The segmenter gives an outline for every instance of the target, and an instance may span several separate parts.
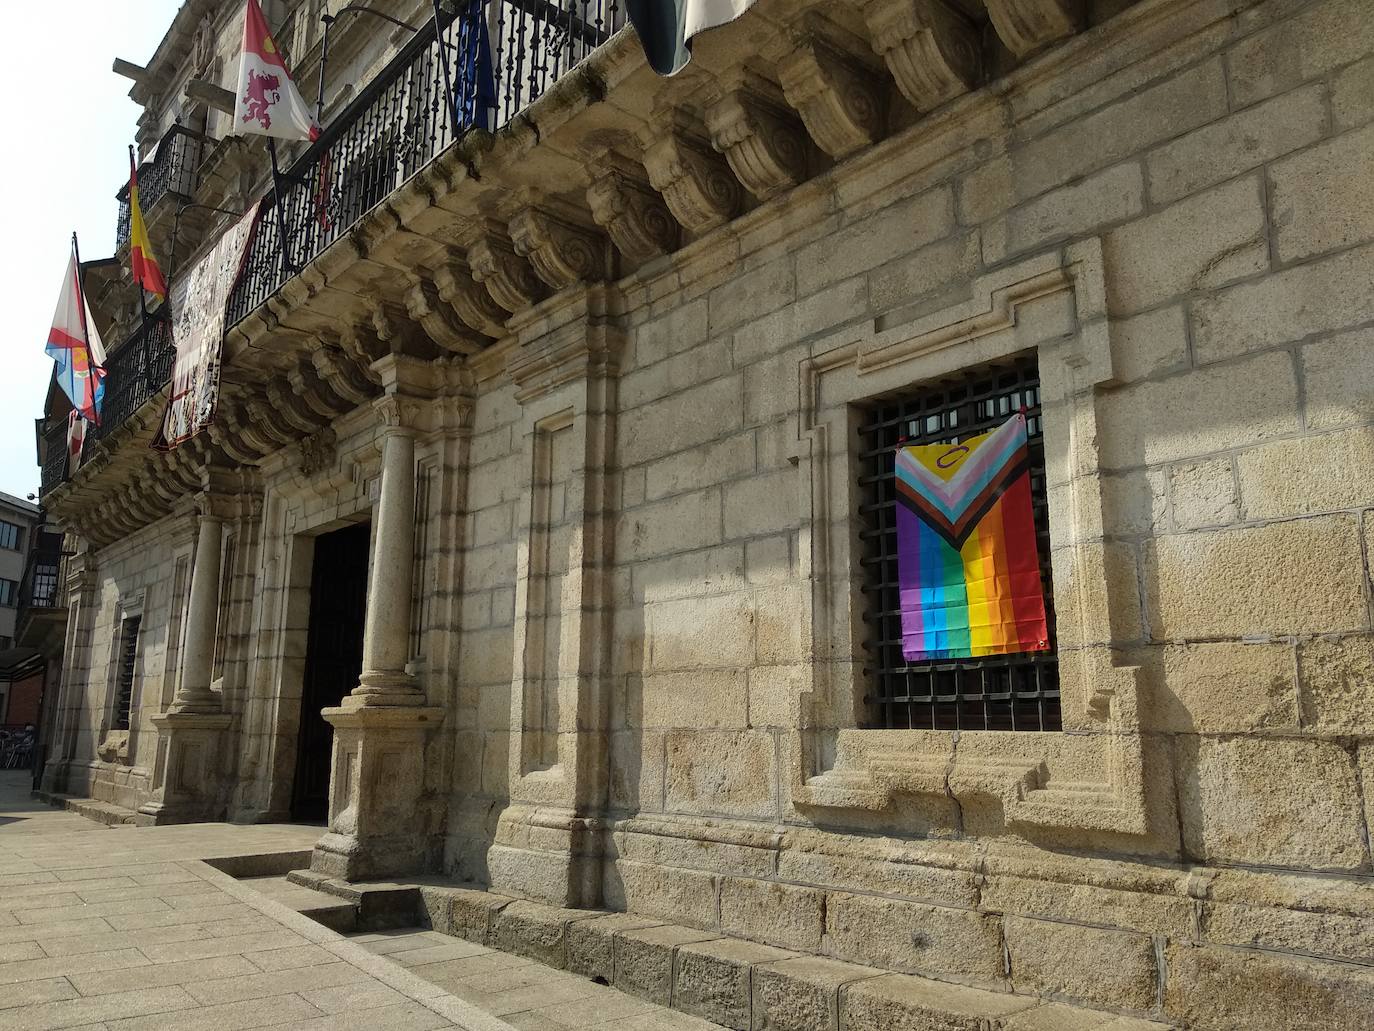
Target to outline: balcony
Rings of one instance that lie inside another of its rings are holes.
[[[138,175],[141,208],[147,217],[162,198],[169,194],[187,201],[193,199],[202,155],[203,137],[177,124],[163,136],[151,160],[139,166]],[[119,206],[116,241],[116,251],[127,245],[130,229],[129,187],[127,181],[117,195]]]
[[[170,377],[176,355],[169,322],[155,316],[146,322],[111,355],[107,363],[101,425],[90,429],[84,445],[88,452],[100,440],[110,435],[147,401],[159,393]],[[69,478],[66,438],[67,425],[64,417],[47,428],[43,435],[43,455],[40,494],[45,494]]]
[[[281,198],[270,192],[238,285],[229,302],[227,325],[236,324],[333,242],[346,235],[365,214],[471,129],[498,130],[626,23],[619,0],[577,0],[567,10],[545,0],[472,1],[467,10],[484,18],[489,38],[494,96],[480,98],[475,59],[479,38],[475,16],[450,14],[441,32],[448,59],[448,86],[432,19],[428,20],[396,57],[361,92],[281,178]],[[118,428],[167,383],[176,356],[168,322],[156,318],[137,330],[108,360],[102,423],[90,432],[84,445],[88,451]],[[139,167],[140,202],[146,216],[166,194],[192,199],[204,143],[199,136],[177,125],[163,138],[152,160]],[[65,420],[44,432],[41,494],[69,480]],[[117,246],[126,245],[129,231],[128,185],[121,191]],[[287,227],[286,262],[280,244],[282,215]]]

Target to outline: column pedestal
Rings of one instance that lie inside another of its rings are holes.
[[[144,826],[200,822],[221,819],[222,767],[220,748],[223,732],[232,724],[232,715],[224,713],[168,712],[152,716],[151,720],[158,729],[158,752],[154,773],[154,798],[138,808],[134,823]]]
[[[425,738],[442,724],[443,709],[438,707],[353,704],[357,696],[350,696],[341,707],[324,709],[322,715],[334,727],[329,830],[315,845],[310,869],[347,881],[397,876],[427,869],[430,845],[425,823],[415,806],[423,791]]]

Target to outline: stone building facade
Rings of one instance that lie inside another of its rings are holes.
[[[1205,1028],[1359,1028],[1374,1010],[1370,824],[1374,791],[1374,480],[1374,12],[1364,0],[881,0],[860,4],[761,0],[742,20],[699,39],[688,71],[659,80],[612,16],[575,64],[423,164],[380,159],[382,189],[346,226],[306,207],[324,242],[275,280],[268,247],[231,303],[221,404],[210,430],[166,456],[148,450],[163,396],[153,392],[89,445],[80,470],[47,478],[44,505],[69,531],[67,646],[47,787],[127,805],[144,821],[328,819],[313,868],[346,879],[436,874],[556,906],[621,910],[859,964]],[[884,461],[906,435],[1026,405],[1037,428],[1037,485],[1055,634],[1049,661],[915,672],[894,667]],[[261,148],[223,138],[207,116],[193,183],[148,211],[155,239],[169,243],[174,208],[192,255],[267,185]],[[159,132],[219,51],[232,54],[238,4],[191,1],[134,87]],[[383,79],[417,47],[354,18],[340,59]],[[101,266],[97,306],[132,343],[150,350],[118,266]],[[319,58],[309,2],[279,10],[303,84]],[[329,91],[338,125],[378,101]],[[519,20],[508,5],[489,9],[494,41]],[[425,4],[379,5],[419,24]]]

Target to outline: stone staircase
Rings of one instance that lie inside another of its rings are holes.
[[[426,928],[611,986],[628,995],[739,1031],[1172,1031],[1176,1026],[1131,1014],[1112,1013],[1034,996],[982,989],[828,959],[631,914],[556,908],[440,881],[360,884],[338,881],[300,869],[282,878],[258,878],[274,896],[311,915],[333,907],[311,903],[310,896],[328,895],[353,912],[354,929]]]

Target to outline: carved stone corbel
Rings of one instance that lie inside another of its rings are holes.
[[[872,0],[864,10],[875,52],[882,57],[902,93],[918,112],[927,112],[972,89],[981,78],[981,50],[978,30],[971,20],[943,0]]]
[[[469,355],[480,351],[487,341],[476,337],[468,327],[441,298],[436,285],[418,276],[410,276],[411,285],[405,296],[406,309],[409,316],[419,324],[431,341],[445,350],[456,354]]]
[[[282,445],[270,437],[248,417],[239,406],[224,406],[224,419],[230,445],[238,448],[239,451],[255,456],[250,462],[254,463],[259,458],[279,450]]]
[[[798,38],[795,48],[777,64],[784,94],[789,104],[798,111],[809,133],[824,152],[839,160],[875,143],[883,134],[886,118],[886,86],[874,72],[817,34],[808,32]]]
[[[452,253],[444,263],[434,271],[434,281],[440,298],[452,308],[465,325],[475,332],[494,339],[505,335],[504,323],[509,313],[494,301],[490,292],[477,281],[465,257]]]
[[[515,252],[528,259],[538,277],[553,290],[560,290],[580,282],[596,282],[606,278],[608,271],[608,256],[605,240],[600,234],[577,222],[571,213],[558,211],[549,205],[535,203],[520,210],[510,221],[509,229]]]
[[[293,444],[301,434],[271,406],[265,403],[262,398],[255,396],[245,401],[243,411],[252,424],[281,446]]]
[[[704,136],[694,131],[686,116],[675,116],[662,137],[642,137],[644,162],[651,186],[660,193],[676,220],[691,233],[702,234],[730,220],[739,212],[742,196],[740,186],[727,165],[713,150]]]
[[[307,435],[314,434],[323,421],[321,417],[306,406],[292,390],[286,380],[274,376],[266,385],[266,396],[273,409],[296,430]]]
[[[302,361],[287,373],[287,379],[294,395],[311,411],[327,423],[356,406],[354,402],[335,391],[316,371],[313,365]]]
[[[312,362],[317,373],[339,396],[357,405],[369,402],[377,393],[376,387],[364,374],[357,364],[339,351],[332,348],[322,348],[312,353]]]
[[[387,352],[384,340],[379,339],[377,330],[379,309],[373,309],[367,325],[347,324],[340,333],[338,339],[339,349],[361,370],[370,370],[371,364]],[[364,371],[365,378],[372,379],[370,372]]]
[[[255,464],[266,452],[252,449],[243,445],[237,431],[230,429],[226,420],[213,423],[208,429],[212,439],[219,448],[235,461],[247,465]]]
[[[590,163],[592,179],[586,194],[593,218],[608,234],[621,253],[634,260],[645,261],[676,249],[679,239],[679,228],[664,201],[652,187],[638,164],[615,150],[605,150]]]
[[[761,200],[766,200],[797,185],[806,178],[808,141],[803,127],[784,105],[775,88],[757,76],[746,73],[744,80],[707,108],[706,121],[714,148],[725,156],[736,176],[748,191]]]
[[[1021,58],[1077,31],[1082,19],[1082,0],[985,0],[989,16],[1001,40],[1016,57]]]
[[[509,313],[516,313],[539,302],[547,292],[546,287],[524,258],[517,254],[504,226],[494,220],[484,218],[466,232],[462,241],[474,279],[485,287],[496,304]]]

